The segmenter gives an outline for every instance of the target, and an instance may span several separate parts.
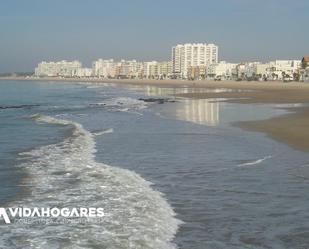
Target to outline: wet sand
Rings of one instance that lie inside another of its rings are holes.
[[[235,124],[245,129],[262,132],[266,134],[270,137],[278,141],[283,142],[289,145],[293,148],[309,152],[309,88],[309,83],[304,83],[292,82],[288,83],[276,82],[246,82],[224,81],[217,82],[211,81],[158,80],[139,80],[93,79],[74,79],[52,78],[32,78],[11,77],[7,78],[0,78],[4,80],[31,80],[61,82],[65,81],[70,82],[108,83],[138,85],[152,85],[162,87],[186,87],[211,89],[224,88],[234,90],[229,92],[204,92],[177,94],[178,97],[205,99],[210,99],[225,98],[227,102],[241,103],[246,104],[250,103],[259,104],[294,104],[303,104],[308,105],[308,107],[285,108],[293,113],[266,120],[259,121],[239,122]]]
[[[309,91],[308,86],[309,84],[304,86],[300,84],[290,83],[285,85],[282,82],[281,85],[264,86],[264,84],[259,86],[251,85],[233,88],[243,91],[215,93],[196,93],[180,94],[177,96],[192,98],[206,98],[211,99],[222,98],[226,98],[225,102],[230,102],[246,104],[252,103],[255,104],[301,104],[300,107],[295,107],[283,108],[289,111],[289,114],[265,120],[257,121],[238,122],[234,124],[242,128],[265,133],[270,137],[276,140],[287,144],[296,149],[309,152]]]
[[[245,129],[253,130],[258,131],[265,133],[270,137],[276,140],[287,144],[296,149],[309,152],[309,107],[300,107],[298,108],[289,108],[294,111],[294,113],[285,115],[278,117],[266,120],[258,121],[252,121],[242,122],[236,123],[236,125]]]

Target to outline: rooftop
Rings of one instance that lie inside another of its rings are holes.
[[[309,62],[309,56],[304,56],[302,62]]]

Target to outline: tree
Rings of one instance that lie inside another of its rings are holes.
[[[283,70],[282,75],[282,76],[283,81],[286,77],[286,74]]]
[[[294,72],[293,75],[293,79],[296,81],[300,81],[300,76],[299,72]]]

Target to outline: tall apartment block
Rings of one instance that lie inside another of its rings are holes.
[[[196,43],[191,44],[190,42],[186,44],[181,44],[177,45],[172,48],[172,60],[173,74],[183,78],[187,78],[188,72],[190,68],[194,67],[205,68],[209,65],[214,63],[218,63],[218,46],[214,44]]]

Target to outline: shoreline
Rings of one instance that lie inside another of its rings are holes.
[[[15,81],[39,81],[64,82],[99,83],[111,83],[123,85],[149,85],[167,87],[185,87],[208,88],[218,88],[241,89],[251,90],[270,89],[295,89],[304,88],[309,90],[309,83],[299,82],[293,82],[285,83],[281,81],[269,81],[265,82],[251,81],[241,81],[227,80],[223,81],[205,80],[194,80],[196,81],[173,79],[160,80],[152,79],[114,79],[78,78],[71,78],[49,77],[44,77],[40,78],[34,77],[0,77],[0,81],[4,80]]]
[[[176,97],[203,99],[214,99],[215,102],[217,98],[223,99],[227,102],[246,104],[301,104],[300,107],[284,107],[292,113],[264,120],[238,122],[234,124],[239,127],[245,129],[264,133],[269,137],[275,140],[286,144],[298,150],[309,152],[309,84],[296,82],[285,83],[281,82],[261,82],[211,81],[197,81],[175,80],[153,80],[125,79],[121,80],[113,79],[73,79],[51,78],[0,77],[0,80],[29,81],[48,81],[59,82],[112,83],[122,85],[150,85],[160,87],[171,87],[182,88],[186,87],[211,89],[220,88],[231,89],[236,91],[224,92],[204,92],[177,94]]]

